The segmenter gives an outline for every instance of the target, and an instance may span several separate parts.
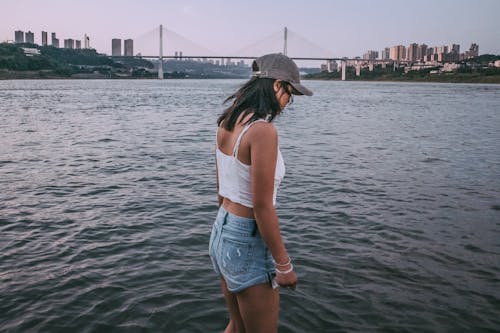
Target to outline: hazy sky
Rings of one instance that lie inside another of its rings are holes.
[[[41,30],[50,32],[56,32],[62,46],[65,38],[82,39],[85,33],[90,36],[91,46],[101,53],[111,53],[111,38],[134,39],[134,53],[139,52],[138,47],[148,39],[157,51],[156,36],[151,32],[161,24],[166,28],[220,55],[235,55],[236,51],[245,49],[251,53],[266,52],[265,47],[275,47],[277,52],[283,49],[281,39],[282,29],[286,26],[291,30],[288,49],[290,56],[319,56],[323,51],[326,56],[351,57],[360,56],[368,50],[380,50],[386,47],[402,44],[406,46],[413,42],[434,45],[460,44],[462,52],[468,49],[472,42],[479,44],[480,54],[489,53],[500,54],[500,0],[420,0],[416,1],[372,0],[343,1],[331,0],[248,0],[244,1],[234,0],[77,0],[0,0],[0,41],[13,40],[15,30],[31,31],[35,33],[35,43],[41,43]],[[166,46],[184,50],[184,54],[189,53],[187,44],[167,34]],[[263,39],[274,46],[255,46],[254,50],[249,46]],[[310,42],[301,44],[297,34]]]

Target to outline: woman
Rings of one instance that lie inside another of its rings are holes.
[[[292,95],[312,95],[311,91],[300,84],[299,72],[295,63],[283,54],[268,54],[255,60],[252,65],[253,77],[235,93],[226,100],[233,103],[218,119],[216,159],[218,198],[220,207],[210,238],[209,253],[215,270],[221,279],[221,284],[230,315],[230,321],[225,332],[276,332],[278,324],[279,300],[279,286],[295,289],[297,278],[281,236],[275,205],[277,190],[285,171],[283,160],[278,145],[278,134],[271,121],[293,100]]]

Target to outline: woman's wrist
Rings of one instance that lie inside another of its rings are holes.
[[[277,274],[281,274],[284,275],[289,273],[293,271],[293,264],[291,263],[291,259],[287,254],[286,259],[282,259],[282,261],[278,261],[274,260],[275,270]]]
[[[273,260],[276,267],[282,267],[280,268],[287,267],[291,264],[291,259],[288,255],[287,257],[286,255],[287,259],[282,259],[281,261]]]
[[[290,263],[288,268],[283,270],[284,269],[281,269],[277,267],[275,267],[275,270],[277,274],[285,275],[290,273],[292,272],[294,268],[293,264]]]

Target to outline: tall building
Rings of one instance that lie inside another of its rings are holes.
[[[425,60],[430,62],[437,61],[437,54],[435,52],[435,47],[428,47],[426,53],[426,58]]]
[[[413,43],[409,45],[407,49],[407,53],[406,60],[410,61],[414,61],[413,62],[417,60],[418,48],[418,44],[414,43]]]
[[[390,48],[390,59],[393,60],[405,60],[406,58],[406,48],[402,45],[398,45]]]
[[[447,61],[448,47],[449,46],[443,45],[439,46],[436,46],[432,49],[434,49],[434,60],[439,62],[443,62]]]
[[[24,43],[24,32],[19,30],[17,31],[15,31],[15,42],[18,43]]]
[[[121,56],[121,39],[112,39],[112,56]]]
[[[478,57],[479,55],[479,48],[477,44],[473,43],[472,43],[468,51],[466,51],[464,56],[467,60],[467,58],[471,58]]]
[[[435,53],[438,54],[442,53],[444,54],[448,53],[448,46],[442,45],[443,46],[438,46],[434,47]]]
[[[75,49],[81,49],[81,41],[79,40],[75,40]]]
[[[133,40],[131,39],[126,39],[124,42],[124,56],[133,56]]]
[[[374,60],[378,58],[378,51],[369,50],[363,55],[363,59],[366,60]]]
[[[426,44],[422,44],[418,46],[417,55],[417,60],[420,61],[425,61],[425,60],[427,53],[427,46]]]
[[[460,60],[460,45],[458,44],[450,44],[448,47],[448,52],[447,61],[454,62],[456,62]]]
[[[25,33],[25,42],[28,43],[34,44],[34,33],[30,31],[29,31]]]
[[[48,35],[46,31],[42,31],[42,46],[46,46],[48,45],[47,41],[48,39]]]
[[[85,33],[84,38],[84,47],[85,49],[89,49],[90,47],[90,42],[89,35],[88,37]]]
[[[64,48],[70,49],[74,49],[74,44],[75,44],[73,39],[65,39],[64,42]]]
[[[448,47],[448,52],[450,53],[459,54],[460,52],[460,45],[458,44],[450,44]]]
[[[59,48],[59,40],[60,39],[56,38],[56,33],[52,32],[54,33],[51,33],[51,45],[54,47]]]
[[[380,58],[383,60],[389,60],[390,58],[390,48],[386,47],[387,48],[383,48],[385,49],[381,51]]]

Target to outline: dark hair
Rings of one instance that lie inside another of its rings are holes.
[[[274,90],[273,85],[276,79],[268,78],[261,78],[253,77],[247,82],[235,93],[227,98],[224,103],[233,100],[232,105],[224,111],[217,121],[218,127],[222,124],[225,129],[232,131],[237,121],[241,114],[246,115],[253,113],[252,117],[245,123],[249,123],[258,119],[265,119],[270,122],[282,111]],[[292,88],[290,84],[283,81],[281,86],[288,92]]]

